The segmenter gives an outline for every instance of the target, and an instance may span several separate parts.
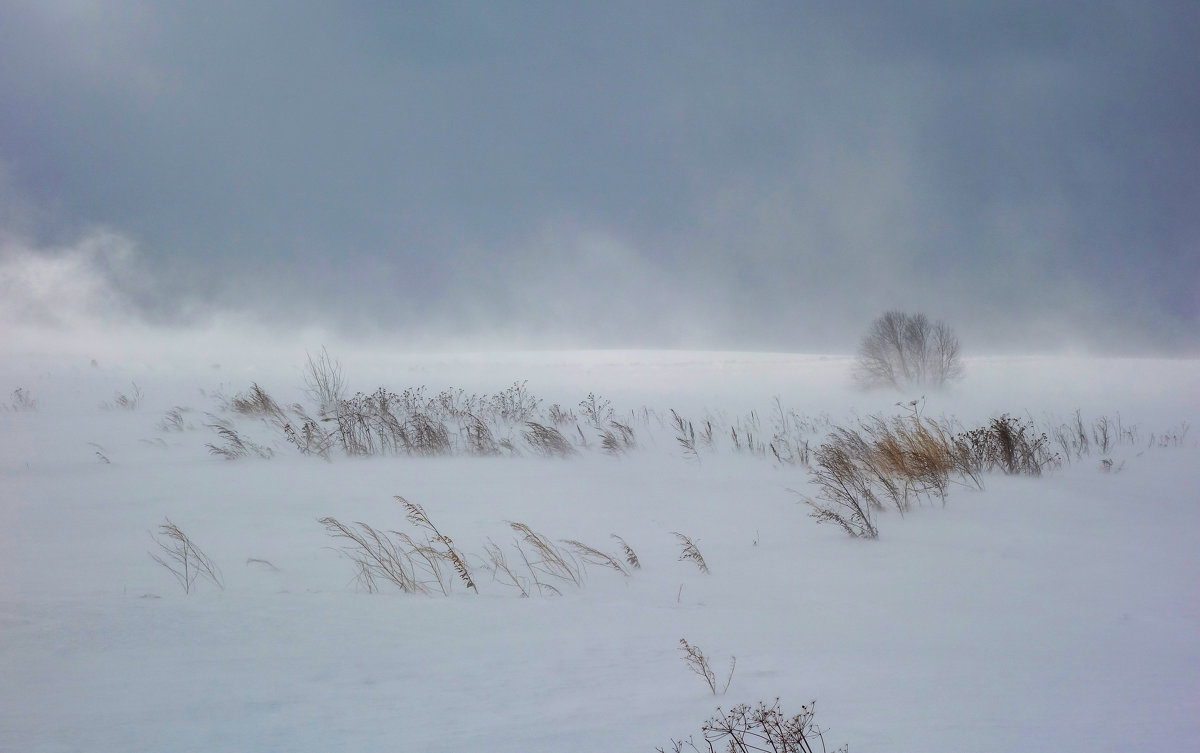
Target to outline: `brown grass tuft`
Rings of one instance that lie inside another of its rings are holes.
[[[706,574],[709,573],[709,569],[702,555],[695,544],[690,538],[683,534],[678,532],[671,532],[681,544],[681,554],[679,558],[680,561],[690,561],[694,562],[701,572]]]

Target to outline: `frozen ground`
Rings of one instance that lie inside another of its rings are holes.
[[[591,392],[608,400],[635,431],[638,447],[617,458],[601,453],[595,431],[583,429],[590,446],[568,460],[521,457],[303,457],[267,423],[222,412],[221,401],[258,383],[283,403],[302,399],[301,353],[238,354],[228,362],[8,358],[0,363],[0,390],[25,389],[37,410],[0,411],[0,750],[27,753],[59,751],[647,751],[693,734],[717,706],[779,698],[785,712],[813,699],[830,748],[896,752],[1191,750],[1200,739],[1200,436],[1183,428],[1200,417],[1200,362],[1028,357],[969,359],[967,378],[952,394],[928,397],[924,413],[969,425],[1006,412],[1050,423],[1108,416],[1137,433],[1105,454],[1095,451],[1040,479],[988,476],[984,491],[955,486],[946,504],[882,515],[878,542],[855,540],[810,518],[797,493],[812,493],[805,467],[735,451],[724,434],[692,457],[674,439],[669,411],[728,430],[754,411],[768,441],[776,403],[816,423],[806,436],[816,446],[826,427],[873,413],[894,414],[903,395],[851,391],[845,358],[768,354],[607,351],[419,356],[340,355],[352,391],[417,386],[493,394],[520,380],[544,403],[573,408]],[[358,590],[353,567],[318,522],[323,516],[415,533],[395,495],[420,504],[465,555],[480,593],[454,582],[450,597]],[[588,565],[579,586],[553,580],[562,594],[524,598],[490,573],[483,550],[490,540],[516,556],[509,521],[520,521],[552,539],[574,539],[618,555],[617,533],[636,551],[643,567],[628,575]],[[152,532],[169,517],[221,568],[225,589],[201,581],[189,595],[150,557]],[[207,452],[217,438],[205,413],[227,418],[276,457],[225,461]],[[679,656],[680,637],[703,649],[723,681],[732,654],[738,658],[727,694],[715,697]],[[676,530],[694,539],[711,572],[680,559]],[[137,409],[103,408],[136,382],[143,396]],[[185,430],[163,431],[164,413],[184,407]],[[1102,473],[1101,457],[1110,457],[1121,471]]]

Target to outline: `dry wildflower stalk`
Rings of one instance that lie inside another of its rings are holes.
[[[718,750],[715,744],[725,744],[720,750],[742,753],[757,751],[768,753],[825,753],[827,749],[824,739],[824,731],[814,723],[815,701],[801,707],[801,713],[786,718],[780,710],[778,697],[770,706],[761,701],[753,708],[746,704],[737,705],[726,711],[718,707],[716,714],[704,723],[701,728],[705,749],[710,752]],[[682,753],[685,745],[698,753],[700,749],[693,740],[683,741],[671,740],[672,753]],[[846,753],[849,746],[842,746],[831,753]],[[659,746],[658,752],[665,753],[664,749]]]

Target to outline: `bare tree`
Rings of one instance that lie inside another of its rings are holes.
[[[909,314],[897,311],[889,311],[875,320],[861,342],[854,370],[855,380],[865,388],[888,387],[904,388],[917,387],[939,389],[962,377],[963,367],[960,360],[958,339],[947,325],[940,321],[931,323],[924,314]]]

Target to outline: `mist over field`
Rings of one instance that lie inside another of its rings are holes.
[[[1070,3],[765,3],[622,3],[570,8],[554,4],[411,3],[335,8],[311,2],[184,5],[16,1],[0,7],[0,278],[6,343],[87,340],[200,330],[302,340],[367,339],[398,347],[665,347],[846,353],[877,314],[895,308],[949,321],[975,352],[1084,350],[1102,354],[1194,355],[1198,352],[1200,149],[1197,145],[1200,12],[1191,2],[1099,3],[1084,13]]]

